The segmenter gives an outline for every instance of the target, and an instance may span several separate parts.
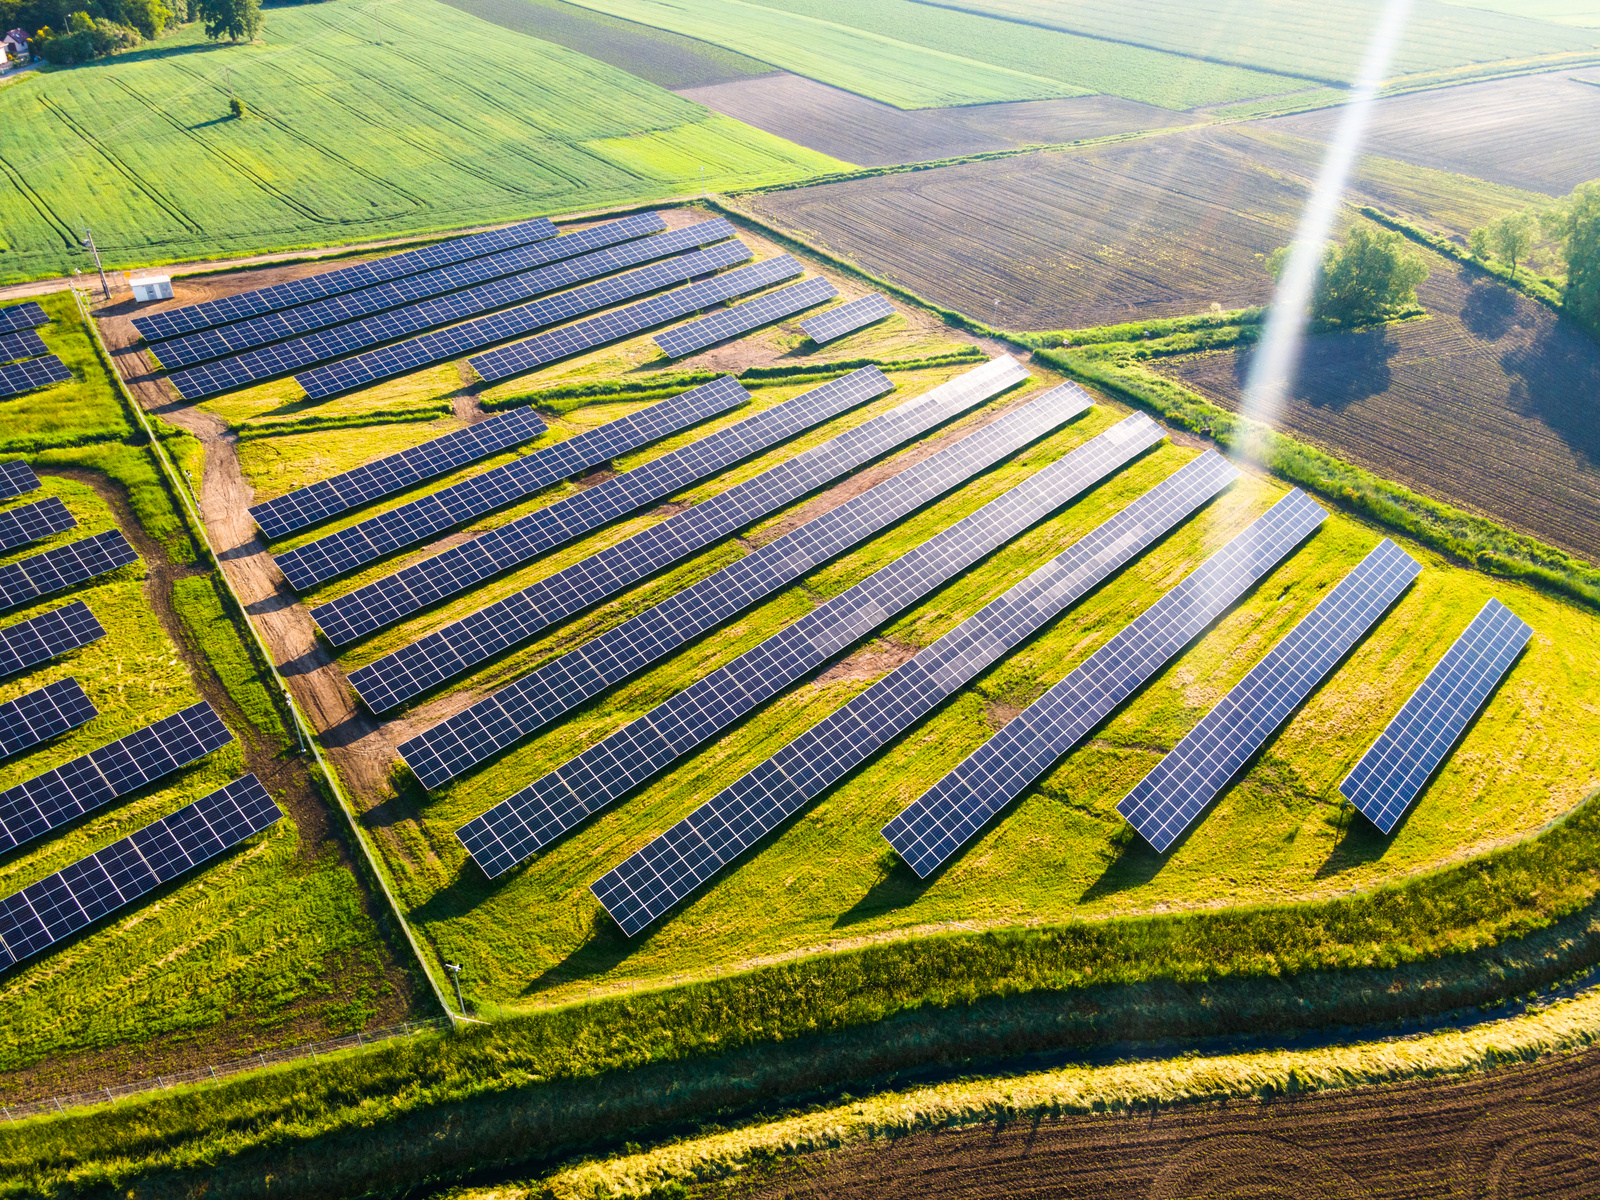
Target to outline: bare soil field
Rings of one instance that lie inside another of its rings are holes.
[[[1591,1051],[1459,1081],[1423,1081],[1395,1086],[1118,1114],[1022,1121],[919,1134],[845,1151],[790,1160],[733,1188],[709,1184],[715,1195],[764,1198],[903,1197],[1010,1197],[1103,1198],[1148,1197],[1152,1200],[1346,1200],[1374,1196],[1410,1200],[1438,1197],[1515,1200],[1595,1195],[1600,1189],[1600,1051]]]
[[[1308,340],[1294,392],[1278,422],[1283,430],[1418,491],[1504,522],[1594,561],[1600,561],[1600,434],[1592,415],[1593,396],[1600,394],[1600,345],[1541,306],[1439,255],[1426,254],[1433,274],[1417,291],[1430,316],[1364,332]],[[1230,351],[1169,361],[1159,367],[1226,407],[1237,409],[1250,358],[1249,351]]]
[[[781,73],[709,86],[677,89],[681,95],[713,110],[828,155],[868,167],[924,161],[1037,144],[1061,143],[1192,123],[1196,117],[1108,95],[936,109],[902,110],[795,74]],[[474,3],[501,3],[505,0],[470,0]]]
[[[1365,143],[1369,151],[1428,167],[1462,173],[1559,197],[1600,172],[1600,71],[1589,70],[1520,77],[1386,98],[1376,103]],[[1335,128],[1341,111],[1337,107],[1265,121],[1264,127],[1325,141]]]

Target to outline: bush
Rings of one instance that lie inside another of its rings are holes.
[[[236,97],[232,97],[229,102],[229,107],[231,114],[234,118],[243,118],[246,114],[246,108],[242,101]]]
[[[47,26],[41,29],[32,40],[35,50],[50,63],[61,65],[72,65],[110,54],[117,50],[136,47],[141,39],[137,30],[100,18],[91,18],[87,12],[79,11],[67,15],[67,33],[57,34]]]
[[[1428,277],[1428,267],[1420,255],[1405,251],[1405,240],[1399,233],[1377,229],[1361,223],[1352,229],[1344,246],[1328,246],[1321,261],[1311,307],[1311,317],[1321,323],[1346,328],[1379,320],[1417,305],[1416,286]],[[1267,264],[1274,277],[1280,277],[1287,264],[1290,248],[1275,250]]]

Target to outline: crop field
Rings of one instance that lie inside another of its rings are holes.
[[[353,241],[697,191],[795,180],[844,165],[718,115],[634,76],[546,41],[523,37],[429,0],[335,0],[321,5],[273,9],[263,43],[235,47],[203,43],[197,24],[146,50],[72,70],[33,75],[0,89],[0,121],[9,131],[0,159],[0,283],[85,266],[76,231],[88,224],[110,266]],[[460,68],[446,73],[416,70],[417,62],[443,55]],[[250,107],[247,119],[228,118],[229,87]]]

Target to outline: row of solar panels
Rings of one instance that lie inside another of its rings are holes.
[[[35,328],[48,322],[48,317],[37,301],[0,308],[0,398],[16,395],[36,388],[68,381],[72,378],[71,372],[57,356],[50,353]]]

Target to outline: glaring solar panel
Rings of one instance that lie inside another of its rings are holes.
[[[40,305],[36,301],[0,308],[0,332],[9,332],[30,329],[48,323],[49,319]]]
[[[725,339],[740,335],[836,296],[838,291],[825,279],[818,277],[758,297],[657,335],[654,340],[658,347],[671,358],[679,358],[705,348]]]
[[[87,722],[98,714],[75,678],[65,678],[0,706],[0,756],[10,757]]]
[[[789,255],[783,255],[628,306],[468,360],[485,382],[494,382],[646,330],[727,299],[753,291],[801,273],[801,265]]]
[[[36,388],[68,381],[72,378],[71,372],[54,354],[41,358],[0,366],[0,397],[18,394]]]
[[[16,606],[41,596],[73,586],[93,577],[139,561],[138,556],[119,530],[111,530],[96,536],[55,548],[0,568],[0,610]]]
[[[0,676],[10,675],[97,640],[105,635],[105,630],[82,600],[70,604],[0,630]]]
[[[1004,355],[833,439],[609,548],[417,643],[430,657],[407,661],[417,685],[428,687],[426,670],[445,678],[618,591],[645,576],[786,505],[816,487],[1027,378],[1026,367]],[[535,701],[541,683],[531,676],[488,697],[398,748],[424,785],[434,787],[517,740],[538,717]]]
[[[17,332],[0,334],[0,362],[9,362],[47,354],[47,348],[41,337],[30,329]]]
[[[628,792],[776,694],[1030,524],[1116,470],[1165,436],[1149,418],[1136,414],[774,636],[664,702],[642,718],[585,749],[577,757],[458,830],[458,837],[487,876],[497,876]],[[1061,412],[1062,419],[1090,404],[1076,384],[1056,390],[1078,403]],[[922,466],[957,453],[965,443],[956,444]],[[1024,408],[987,429],[1027,415]],[[949,459],[947,469],[960,472],[968,465]]]
[[[1340,786],[1340,792],[1385,834],[1391,832],[1532,637],[1532,629],[1498,600],[1490,600],[1414,693]]]
[[[274,824],[282,813],[252,773],[109,846],[0,901],[0,969],[4,969],[51,946]]]
[[[758,841],[995,661],[1039,629],[1228,485],[1238,472],[1213,452],[1192,462],[930,646],[827,717],[596,882],[590,889],[628,935],[641,931]]]
[[[222,323],[242,320],[265,312],[310,303],[323,297],[374,285],[385,281],[556,236],[556,227],[544,217],[513,226],[440,243],[372,261],[218,299],[133,318],[134,327],[149,341],[169,338]]]
[[[538,436],[548,428],[530,407],[517,409],[429,441],[250,508],[250,514],[268,538],[277,538],[429,479]]]
[[[201,758],[232,740],[232,735],[207,703],[203,702],[0,793],[0,853],[21,845]]]
[[[39,488],[40,482],[29,464],[21,460],[15,460],[0,465],[0,500],[7,499]]]
[[[733,228],[720,219],[598,251],[445,295],[176,372],[170,378],[183,396],[194,398],[296,370],[322,360],[339,358],[441,325],[467,321],[425,337],[362,356],[354,361],[367,367],[386,362],[391,368],[357,382],[369,382],[460,354],[688,278],[711,268],[689,269],[693,255],[669,261],[641,271],[562,292],[533,304],[503,312],[492,311],[563,287],[731,236]],[[315,382],[336,375],[348,364],[336,364],[305,373],[300,381],[315,398],[328,392],[315,390]],[[715,261],[742,261],[750,255],[731,244]],[[332,390],[355,386],[347,382]]]
[[[1120,812],[1158,852],[1164,852],[1180,835],[1419,574],[1422,567],[1386,538],[1232,689],[1117,806]]]
[[[655,212],[628,217],[574,233],[417,274],[236,323],[199,331],[161,344],[156,350],[163,365],[171,369],[242,351],[352,321],[383,310],[403,306],[507,276],[516,276],[516,300],[538,293],[524,288],[548,284],[543,290],[593,277],[592,265],[530,278],[536,268],[665,230],[665,221]]]
[[[1166,664],[1326,519],[1326,513],[1296,488],[1009,723],[883,828],[883,835],[918,876],[926,879],[1003,809]]]
[[[59,498],[49,497],[41,501],[0,512],[0,551],[8,550],[72,528],[76,525],[76,521]]]
[[[876,367],[865,369],[757,414],[688,445],[414,565],[313,610],[313,617],[336,645],[341,645],[434,603],[467,590],[493,575],[510,569],[630,511],[675,492],[816,423],[892,389],[893,385]],[[355,673],[351,681],[377,712],[405,698],[388,692],[383,682],[394,660],[412,652],[410,646]]]
[[[801,327],[814,343],[822,344],[894,314],[894,310],[887,298],[880,294],[874,293],[817,315],[800,323]]]
[[[276,561],[293,587],[300,591],[467,520],[530,495],[544,487],[748,401],[748,393],[728,376],[717,380],[491,470],[278,556]]]

